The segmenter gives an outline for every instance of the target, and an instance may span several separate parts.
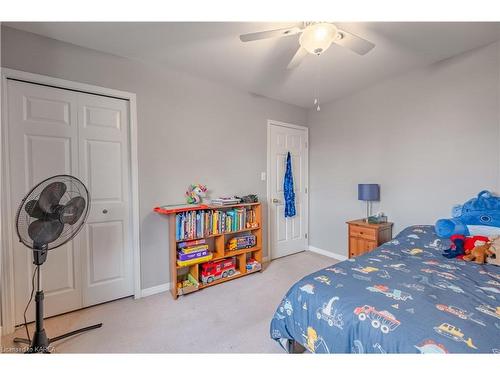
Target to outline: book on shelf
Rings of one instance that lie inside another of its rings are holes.
[[[199,245],[190,247],[180,248],[179,251],[180,253],[185,254],[193,253],[201,251],[208,250],[208,245],[204,244],[205,245]]]
[[[206,256],[203,256],[196,258],[185,260],[183,260],[177,259],[177,264],[178,266],[183,267],[189,266],[194,264],[206,262],[212,259],[213,255],[212,253],[208,252]]]
[[[255,213],[253,208],[239,207],[223,210],[214,209],[210,210],[200,210],[177,213],[175,218],[176,228],[176,241],[182,241],[180,248],[206,244],[204,243],[194,243],[188,240],[196,240],[200,238],[224,233],[240,231],[246,229],[250,230],[256,227],[255,218]]]
[[[199,239],[197,240],[185,241],[177,244],[177,247],[180,249],[194,246],[207,244],[205,239]]]
[[[231,197],[218,197],[220,198],[215,198],[211,200],[211,204],[214,205],[231,205],[240,203],[241,200],[239,198]]]
[[[196,259],[207,256],[209,253],[207,249],[201,251],[190,253],[186,253],[188,254],[179,251],[178,254],[178,260],[183,261],[191,260],[192,259]]]

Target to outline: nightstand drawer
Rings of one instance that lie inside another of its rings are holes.
[[[363,238],[369,240],[376,240],[377,236],[377,233],[375,229],[359,226],[351,225],[350,227],[350,231],[349,235],[354,237],[358,237]]]

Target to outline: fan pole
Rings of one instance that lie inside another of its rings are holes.
[[[43,319],[43,307],[44,295],[43,290],[40,289],[40,265],[37,265],[37,291],[35,297],[36,321],[36,326],[35,331],[33,337],[33,341],[30,348],[30,352],[36,353],[38,352],[45,353],[49,351],[48,349],[49,341],[44,328]]]
[[[33,254],[34,262],[36,266],[37,278],[37,289],[35,297],[35,309],[36,313],[35,326],[35,331],[33,335],[33,340],[30,347],[29,352],[34,353],[45,353],[49,352],[49,341],[44,328],[44,313],[43,309],[44,303],[44,293],[41,287],[41,281],[40,266],[45,262],[47,255],[47,245],[42,245],[40,250],[34,250]]]

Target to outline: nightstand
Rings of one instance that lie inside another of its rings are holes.
[[[355,257],[367,253],[388,241],[392,240],[392,229],[393,223],[390,222],[377,224],[373,224],[367,223],[364,219],[347,221],[348,226],[349,258]]]

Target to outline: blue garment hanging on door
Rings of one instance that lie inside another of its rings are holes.
[[[286,162],[286,169],[284,177],[284,183],[283,188],[284,186],[285,210],[285,217],[292,217],[296,215],[295,204],[295,198],[293,178],[292,172],[291,157],[290,151],[288,152]]]

